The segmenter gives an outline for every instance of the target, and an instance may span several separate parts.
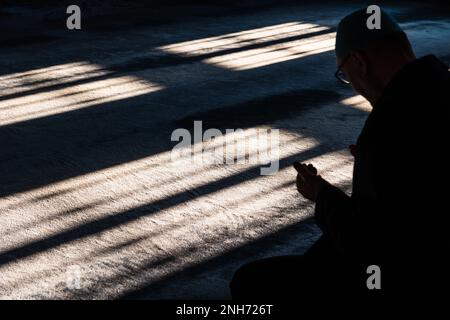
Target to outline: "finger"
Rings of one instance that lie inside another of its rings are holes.
[[[296,170],[299,174],[303,174],[303,175],[308,172],[306,170],[306,165],[302,163],[298,162],[294,162],[294,164],[293,165]]]
[[[302,181],[304,181],[309,173],[307,170],[306,165],[302,163],[298,162],[295,162],[294,164],[294,168],[295,168]]]
[[[298,169],[297,171],[299,175],[300,175],[302,179],[306,181],[309,177],[313,175],[308,169],[306,165],[302,163],[299,167],[298,165]]]
[[[317,170],[312,164],[308,164],[308,166],[307,166],[309,171],[315,175],[317,175],[318,171]]]
[[[293,166],[298,173],[302,168],[302,164],[299,162],[297,161],[293,163]]]

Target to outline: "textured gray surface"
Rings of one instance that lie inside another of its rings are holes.
[[[266,9],[261,11],[138,26],[109,32],[102,27],[75,33],[58,30],[50,12],[42,30],[34,30],[31,22],[22,31],[24,38],[3,43],[0,52],[0,178],[0,275],[0,297],[37,299],[54,298],[229,298],[228,283],[235,269],[245,262],[268,256],[304,252],[320,234],[310,219],[314,206],[298,196],[294,186],[295,172],[289,167],[294,160],[313,161],[325,177],[349,191],[352,159],[346,149],[356,138],[369,110],[368,105],[349,89],[339,85],[332,76],[335,69],[333,52],[326,49],[317,51],[316,45],[333,39],[333,28],[340,17],[351,11],[355,5],[317,6],[307,5]],[[180,126],[189,126],[193,120],[203,120],[207,128],[280,128],[280,173],[262,178],[257,165],[231,165],[173,164],[170,160],[171,132]],[[433,52],[449,61],[450,21],[441,15],[427,17],[430,7],[389,7],[401,20],[419,55]],[[67,278],[79,270],[81,278],[80,289],[67,288]],[[305,23],[325,29],[317,33],[302,34]],[[10,21],[17,9],[7,10]]]

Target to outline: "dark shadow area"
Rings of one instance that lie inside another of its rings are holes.
[[[194,121],[198,120],[202,121],[203,131],[212,128],[216,128],[222,131],[228,128],[241,128],[243,129],[255,126],[270,124],[282,119],[298,116],[302,113],[324,104],[338,101],[342,96],[335,91],[319,90],[299,90],[276,95],[239,104],[234,106],[215,109],[190,115],[177,121],[177,125],[183,128],[193,130]]]
[[[230,1],[220,0],[97,0],[58,1],[50,0],[36,2],[31,1],[5,0],[4,6],[27,8],[34,10],[46,26],[54,27],[65,26],[65,12],[68,5],[77,4],[84,12],[84,25],[91,30],[103,32],[114,30],[121,30],[144,26],[153,26],[171,23],[183,20],[188,22],[210,17],[219,18],[224,16],[259,12],[284,5],[297,5],[314,3],[314,1],[299,0],[234,0]],[[46,11],[38,9],[51,9]]]

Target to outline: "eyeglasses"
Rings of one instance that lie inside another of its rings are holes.
[[[334,75],[341,83],[346,84],[350,84],[350,82],[351,81],[347,80],[347,76],[345,74],[342,70],[342,68],[344,65],[348,60],[350,56],[351,55],[347,55],[341,64],[338,68]]]

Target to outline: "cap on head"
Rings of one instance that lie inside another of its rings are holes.
[[[402,32],[401,28],[391,15],[381,9],[380,12],[380,29],[369,29],[367,25],[367,19],[374,13],[367,13],[365,9],[361,9],[350,14],[343,18],[338,25],[337,29],[335,49],[336,57],[343,58],[349,54],[353,50],[363,49],[368,46],[382,39],[387,35],[398,32]]]

